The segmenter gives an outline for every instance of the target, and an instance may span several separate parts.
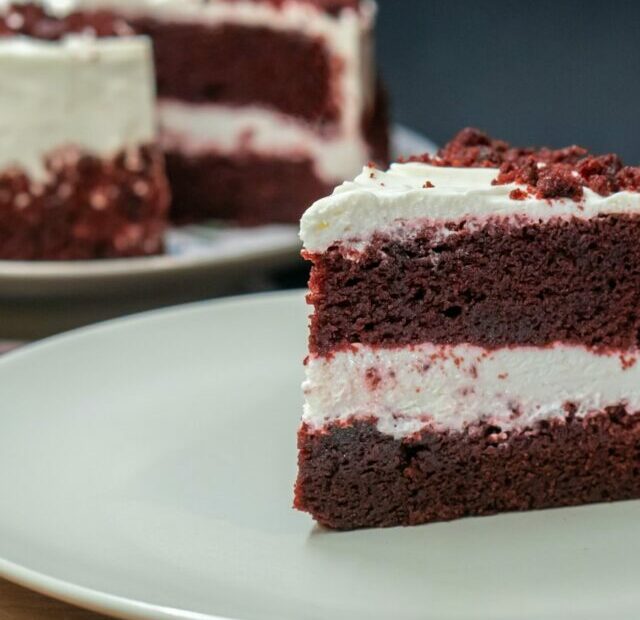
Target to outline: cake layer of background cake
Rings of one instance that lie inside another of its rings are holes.
[[[6,12],[0,22],[0,149],[0,258],[34,260],[110,258],[156,254],[162,251],[169,206],[169,195],[162,154],[156,140],[152,59],[149,41],[142,37],[114,38],[120,24],[104,16],[90,23],[77,19],[64,25],[56,20],[43,21],[43,13],[35,7],[22,7]],[[81,33],[89,28],[106,38],[85,34],[63,35],[67,32]]]
[[[300,467],[295,504],[326,525],[342,528],[412,524],[471,515],[640,497],[640,398],[639,333],[640,278],[636,238],[640,230],[640,168],[625,167],[615,156],[595,157],[576,147],[555,151],[514,148],[467,129],[435,158],[421,157],[392,166],[387,173],[369,166],[358,178],[317,203],[302,218],[302,234],[306,255],[313,263],[309,300],[313,307],[303,421],[299,436]]]
[[[367,160],[386,162],[388,155],[386,99],[376,81],[372,39],[376,8],[371,1],[267,0],[163,0],[75,0],[60,6],[63,12],[107,10],[124,17],[136,32],[151,36],[154,46],[162,133],[174,198],[173,217],[178,221],[211,218],[232,219],[240,223],[296,222],[306,207],[347,178],[352,178]]]

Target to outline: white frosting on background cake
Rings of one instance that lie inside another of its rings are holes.
[[[55,42],[42,41],[24,37],[0,38],[0,170],[16,166],[25,170],[36,180],[44,174],[43,157],[61,147],[72,145],[99,156],[111,156],[126,148],[149,143],[155,140],[155,93],[150,42],[142,37],[96,39],[90,36],[74,35]]]
[[[455,346],[424,344],[409,347],[388,349],[357,345],[324,357],[312,357],[307,364],[304,391],[306,400],[303,421],[313,429],[321,429],[327,422],[347,421],[353,416],[377,417],[378,430],[399,438],[409,436],[429,424],[437,430],[461,430],[470,424],[481,421],[493,424],[505,430],[526,428],[542,420],[566,417],[565,403],[575,403],[579,417],[625,402],[631,412],[640,411],[640,352],[597,354],[583,347],[560,344],[543,348],[529,347],[503,348],[492,351],[470,345]]]
[[[543,200],[530,197],[524,200],[513,200],[509,195],[514,189],[523,187],[514,184],[491,185],[499,171],[489,168],[447,168],[418,163],[392,164],[387,172],[368,167],[352,182],[347,182],[338,187],[332,195],[320,200],[307,210],[301,221],[301,235],[305,248],[312,252],[322,252],[337,241],[357,249],[376,232],[396,233],[400,235],[411,234],[412,227],[425,223],[440,224],[472,220],[481,224],[483,219],[499,217],[516,219],[525,217],[527,221],[545,221],[554,218],[589,218],[605,213],[640,213],[640,192],[618,192],[604,198],[585,187],[583,200],[578,202],[568,199]],[[435,187],[424,188],[428,181]]]
[[[298,122],[292,117],[257,106],[228,106],[215,104],[203,104],[195,105],[167,99],[160,102],[163,147],[168,151],[176,151],[186,155],[196,156],[211,153],[236,155],[240,152],[248,152],[269,157],[281,157],[289,159],[312,159],[316,175],[327,184],[338,182],[352,171],[361,169],[362,161],[367,158],[367,149],[360,140],[346,146],[343,139],[323,138],[306,124]]]

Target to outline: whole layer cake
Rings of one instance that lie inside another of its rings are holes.
[[[353,177],[368,160],[383,162],[387,159],[387,128],[385,102],[376,81],[372,39],[376,7],[368,0],[48,0],[49,10],[65,17],[106,12],[123,17],[135,32],[150,36],[153,41],[162,134],[173,197],[173,219],[180,221],[208,218],[231,219],[244,224],[271,222],[297,222],[304,209],[344,180]]]
[[[6,8],[0,21],[0,218],[0,259],[86,259],[149,255],[161,252],[169,205],[169,196],[162,153],[156,141],[152,60],[150,43],[144,37],[116,37],[126,25],[106,16],[94,19],[46,20],[41,9],[34,6]]]
[[[299,432],[299,468],[295,504],[325,526],[343,529],[418,524],[474,515],[640,498],[640,192],[640,168],[624,166],[616,155],[593,156],[577,146],[564,149],[517,149],[471,129],[463,131],[435,157],[414,157],[385,171],[370,166],[353,182],[346,183],[307,210],[300,227],[306,256],[313,264],[308,301],[313,305],[303,421]]]

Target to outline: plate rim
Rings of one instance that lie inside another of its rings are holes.
[[[74,584],[22,566],[4,559],[0,557],[0,578],[16,585],[50,598],[90,611],[125,620],[235,620],[231,618],[215,615],[215,616],[147,603]]]
[[[166,254],[162,255],[130,258],[118,258],[98,260],[62,261],[18,261],[0,260],[0,280],[28,280],[32,281],[45,280],[50,283],[71,280],[82,280],[97,277],[134,277],[168,272],[177,273],[199,268],[224,267],[252,260],[268,259],[296,253],[301,249],[301,242],[297,241],[289,244],[282,243],[276,247],[256,249],[249,254],[210,255],[206,253],[189,255],[178,258]]]
[[[206,614],[144,602],[75,584],[71,582],[0,557],[0,578],[19,586],[43,595],[78,607],[124,620],[240,620],[224,616]],[[51,336],[24,346],[0,356],[0,367],[11,363],[15,359],[35,354],[41,349],[48,349],[78,338],[90,336],[95,333],[107,332],[113,329],[120,329],[130,324],[135,328],[135,323],[158,319],[164,319],[195,311],[208,309],[213,306],[232,306],[258,300],[268,301],[274,303],[299,300],[305,295],[305,289],[292,289],[232,296],[211,300],[206,300],[151,310],[122,317],[111,319]]]

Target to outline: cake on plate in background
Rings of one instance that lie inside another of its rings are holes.
[[[0,225],[0,259],[58,260],[148,256],[162,252],[169,205],[169,193],[161,148],[157,143],[154,103],[154,88],[151,44],[144,36],[119,36],[127,26],[122,21],[106,15],[78,16],[65,20],[49,18],[36,6],[18,6],[5,10],[0,18]]]
[[[162,136],[173,197],[172,218],[178,222],[220,218],[247,225],[274,222],[297,222],[305,208],[348,178],[352,178],[368,160],[385,163],[389,154],[385,98],[378,84],[373,51],[373,32],[377,6],[370,0],[50,0],[46,3],[51,12],[72,17],[79,12],[87,17],[104,11],[124,18],[132,30],[153,39]]]
[[[310,208],[302,219],[301,230],[307,257],[313,264],[308,301],[313,305],[303,421],[299,434],[299,473],[295,506],[310,513],[322,524],[336,528],[407,525],[501,512],[640,498],[640,168],[624,166],[616,155],[593,156],[577,146],[564,149],[517,149],[474,130],[465,130],[435,157],[424,156],[394,165],[387,171],[368,166],[362,174]]]
[[[374,5],[367,0],[167,0],[158,2],[122,0],[118,4],[137,32],[149,34],[154,42],[161,122],[169,176],[174,196],[173,217],[179,221],[207,218],[230,219],[242,224],[297,221],[310,204],[353,175],[369,160],[387,160],[387,126],[383,100],[377,87],[373,55]]]

